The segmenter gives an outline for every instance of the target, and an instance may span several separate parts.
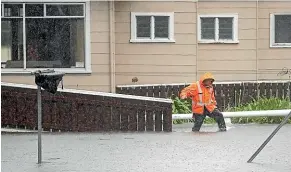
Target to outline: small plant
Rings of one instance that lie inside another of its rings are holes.
[[[172,99],[173,101],[172,107],[173,111],[173,114],[187,114],[192,112],[191,108],[192,104],[191,106],[191,101],[189,99],[183,100],[182,100],[177,97],[176,97]]]
[[[172,113],[175,114],[187,114],[192,113],[191,108],[191,101],[189,99],[183,100],[182,100],[177,97],[172,96],[173,103],[172,106]],[[175,120],[174,119],[173,124],[178,124],[187,123],[191,121],[189,120],[177,119],[179,120]]]

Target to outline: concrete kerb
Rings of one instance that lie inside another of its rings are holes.
[[[1,133],[37,133],[38,131],[37,130],[33,130],[23,129],[14,128],[4,127],[6,128],[1,128]],[[49,131],[43,131],[43,133],[47,133]]]

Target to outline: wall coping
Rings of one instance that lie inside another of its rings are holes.
[[[101,92],[91,91],[72,89],[62,89],[58,88],[58,91],[61,92],[72,93],[90,95],[94,95],[101,96],[118,98],[131,99],[149,101],[161,102],[168,103],[172,103],[172,100],[170,99],[159,98],[140,96],[128,95],[111,93]],[[1,86],[16,87],[20,88],[37,89],[37,86],[35,85],[19,84],[15,83],[11,83],[1,82]]]
[[[224,82],[216,82],[213,84],[235,84],[252,83],[286,83],[291,82],[291,81],[287,80],[274,80],[270,81],[264,80],[260,80],[262,81],[240,81]],[[163,86],[172,86],[185,85],[192,84],[187,82],[185,83],[179,83],[163,84],[149,84],[133,85],[118,85],[115,87],[120,88],[123,89],[121,88],[138,87],[146,87]]]

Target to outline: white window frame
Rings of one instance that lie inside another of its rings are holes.
[[[55,71],[74,74],[90,74],[92,73],[91,64],[91,39],[90,34],[91,30],[90,21],[90,1],[88,0],[59,0],[61,1],[52,0],[2,0],[1,3],[8,4],[24,4],[23,6],[23,10],[24,12],[22,17],[19,17],[23,19],[24,26],[25,26],[25,22],[24,18],[41,18],[39,17],[26,17],[25,14],[25,3],[32,4],[44,4],[45,7],[48,4],[64,4],[68,5],[85,4],[83,5],[84,11],[84,16],[69,16],[71,17],[63,16],[46,16],[46,13],[44,13],[44,17],[40,17],[43,18],[84,18],[85,46],[85,56],[84,63],[85,67],[83,68],[49,68],[50,69],[54,69]],[[48,68],[27,68],[26,67],[26,34],[25,27],[23,27],[23,45],[24,43],[23,51],[24,59],[23,64],[24,62],[24,67],[22,68],[2,68],[1,70],[1,74],[32,74],[30,73],[36,70],[44,70]],[[12,18],[10,17],[4,17],[4,16],[1,18]],[[3,7],[1,8],[4,8],[4,4]]]
[[[130,42],[135,43],[143,42],[150,43],[162,43],[175,42],[174,37],[174,12],[163,13],[151,12],[146,13],[140,12],[131,12],[131,37]],[[169,18],[169,37],[167,38],[154,38],[154,17],[156,17],[157,16],[168,16]],[[137,30],[137,24],[136,17],[139,16],[151,16],[151,38],[137,38],[137,34],[136,36]]]
[[[270,47],[273,48],[290,48],[291,46],[291,42],[289,43],[275,43],[275,15],[291,15],[291,12],[287,13],[271,13],[270,16]]]
[[[197,31],[198,43],[224,43],[235,44],[239,43],[238,36],[238,14],[236,13],[232,13],[234,14],[201,14],[197,15]],[[229,17],[233,18],[233,29],[232,27],[233,33],[233,40],[225,39],[219,39],[219,22],[218,18],[222,18],[220,17]],[[209,17],[215,18],[215,38],[214,40],[202,39],[201,36],[201,18],[206,18]]]

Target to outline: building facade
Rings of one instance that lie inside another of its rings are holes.
[[[120,1],[58,0],[3,0],[1,4],[1,66],[2,82],[34,84],[34,77],[30,74],[33,70],[52,68],[66,73],[64,80],[64,87],[109,92],[115,92],[115,85],[134,84],[162,84],[190,82],[194,81],[204,72],[212,72],[218,81],[244,81],[289,79],[288,75],[282,76],[277,75],[284,67],[291,68],[291,1],[250,0],[246,1],[235,0],[231,1],[214,0],[152,1]]]

